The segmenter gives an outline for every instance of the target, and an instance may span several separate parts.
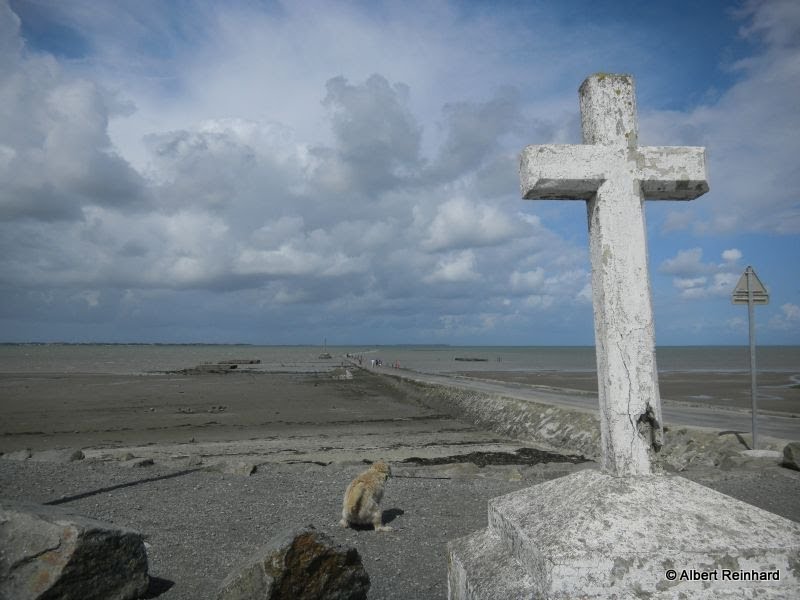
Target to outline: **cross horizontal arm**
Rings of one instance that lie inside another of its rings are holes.
[[[652,147],[640,147],[637,151],[637,172],[635,177],[639,180],[645,199],[693,200],[709,190],[706,173],[705,148],[696,147],[654,146]]]
[[[522,152],[520,160],[520,173],[521,191],[523,199],[578,199],[587,200],[592,197],[605,179],[602,155],[608,152],[603,147],[594,145],[532,145],[526,147]]]

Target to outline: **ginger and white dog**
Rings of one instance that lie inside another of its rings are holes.
[[[391,469],[385,462],[379,461],[372,464],[370,468],[360,474],[348,485],[343,500],[342,518],[340,522],[340,526],[347,527],[353,525],[373,525],[376,531],[392,531],[391,527],[382,525],[382,512],[380,508],[380,503],[384,493],[385,484],[391,474]]]

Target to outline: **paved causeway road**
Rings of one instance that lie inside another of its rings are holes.
[[[585,410],[598,410],[598,399],[596,394],[587,392],[561,392],[538,388],[534,386],[510,382],[497,382],[457,376],[427,374],[403,370],[391,370],[390,374],[416,381],[450,386],[540,403],[577,408]],[[666,425],[703,427],[721,431],[735,431],[748,434],[751,430],[751,416],[749,411],[730,409],[699,405],[688,405],[673,403],[668,400],[663,402],[662,411]],[[759,435],[788,440],[800,440],[800,417],[760,414],[758,419]]]

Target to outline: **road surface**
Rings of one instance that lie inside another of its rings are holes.
[[[562,392],[519,383],[490,381],[455,375],[429,374],[393,368],[389,373],[409,380],[448,386],[545,404],[590,410],[598,410],[599,402],[596,394],[585,392]],[[711,406],[679,404],[666,400],[662,402],[662,412],[666,426],[686,426],[703,427],[721,431],[732,431],[751,434],[751,412],[738,409],[727,409]],[[800,418],[791,415],[759,414],[758,421],[758,436],[765,436],[786,440],[800,440]]]

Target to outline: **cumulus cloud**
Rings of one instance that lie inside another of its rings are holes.
[[[510,280],[511,290],[515,292],[530,292],[541,289],[545,281],[545,271],[540,267],[534,270],[525,272],[515,271],[511,272]]]
[[[786,319],[792,321],[800,321],[800,306],[791,303],[787,303],[783,305],[782,304],[781,309]]]
[[[742,258],[742,254],[740,250],[733,248],[735,249],[729,249],[722,252],[722,257],[724,261],[729,262],[736,262]]]
[[[427,234],[421,245],[424,249],[436,251],[496,245],[506,242],[513,237],[521,235],[524,229],[519,218],[514,219],[514,215],[502,212],[498,207],[479,202],[473,202],[461,197],[454,197],[439,205],[433,218],[427,228]],[[425,217],[422,208],[417,206],[415,218],[422,221]]]
[[[768,324],[771,329],[780,331],[791,332],[800,331],[800,306],[793,303],[784,303],[780,308],[781,312],[773,316],[770,320]]]
[[[674,280],[675,287],[682,290],[686,290],[694,288],[699,288],[704,287],[708,280],[708,277],[700,277],[688,278],[676,277]]]
[[[475,270],[476,266],[475,254],[470,250],[466,250],[444,257],[439,260],[434,271],[424,278],[427,283],[454,283],[469,282],[477,279],[478,275]]]
[[[597,39],[564,52],[547,37],[535,41],[507,15],[465,16],[458,4],[430,3],[407,9],[390,3],[372,11],[351,3],[330,10],[326,3],[278,3],[272,11],[248,2],[228,6],[194,3],[180,16],[172,3],[48,2],[48,18],[81,42],[68,56],[23,41],[18,17],[0,0],[0,312],[4,325],[25,332],[24,323],[99,323],[95,335],[106,336],[115,322],[136,324],[126,330],[193,340],[192,318],[216,324],[218,339],[226,337],[226,326],[264,342],[254,331],[282,331],[282,342],[313,327],[382,333],[399,342],[407,334],[420,341],[442,335],[510,335],[516,342],[531,343],[530,332],[579,320],[586,326],[570,340],[581,344],[591,339],[590,288],[583,211],[519,201],[516,154],[526,142],[577,142],[580,133],[574,88],[596,58]],[[740,114],[760,160],[774,166],[776,178],[786,181],[791,161],[777,150],[792,151],[791,114],[779,132],[756,84],[772,69],[766,90],[777,98],[777,113],[786,113],[793,84],[786,80],[793,44],[783,2],[772,8],[747,4],[748,37],[765,42],[753,61],[737,65],[740,81],[715,102],[685,113],[644,114],[643,131],[658,125],[658,143],[712,143],[712,190],[731,200],[731,210],[708,215],[676,211],[663,226],[675,232],[701,222],[708,233],[722,230],[722,217],[730,217],[729,226],[773,231],[791,226],[792,205],[781,207],[768,197],[757,211],[746,207],[747,186],[779,190],[763,172],[745,175],[747,139],[725,139]],[[725,293],[743,253],[730,247],[716,260],[705,260],[699,244],[664,261],[659,270],[684,298],[699,298]],[[628,55],[623,37],[604,33],[603,56]],[[537,8],[536,14],[556,37],[559,19]],[[760,125],[769,126],[762,137],[751,136]],[[526,78],[537,85],[507,86]],[[509,60],[525,54],[538,60]],[[548,310],[547,324],[536,316]]]
[[[21,40],[19,19],[3,1],[0,5],[0,33],[5,51],[0,63],[0,182],[0,220],[27,218],[45,221],[81,218],[81,208],[87,205],[116,207],[122,209],[143,208],[146,195],[143,178],[115,151],[107,132],[108,118],[119,106],[109,91],[86,79],[69,76],[52,57],[26,53]]]
[[[673,286],[678,290],[681,297],[687,299],[700,299],[712,296],[723,296],[731,294],[738,280],[741,268],[737,262],[742,258],[742,253],[737,249],[728,249],[721,253],[722,263],[702,262],[703,251],[700,247],[679,251],[675,257],[664,260],[659,267],[659,272],[673,276]]]
[[[710,263],[702,263],[701,261],[703,252],[702,248],[698,247],[679,251],[674,258],[666,259],[659,268],[662,273],[679,276],[685,278],[709,272],[714,269],[714,265]]]
[[[342,164],[349,170],[348,177],[357,190],[366,194],[375,194],[393,188],[413,174],[419,167],[419,157],[421,130],[408,108],[409,87],[401,83],[391,85],[382,75],[372,74],[362,85],[352,85],[342,76],[328,80],[326,84],[327,94],[322,104],[330,109],[335,146]]]
[[[375,74],[358,84],[339,77],[329,80],[321,95],[333,134],[330,146],[299,141],[293,129],[275,122],[230,117],[204,120],[191,127],[147,134],[145,138],[150,157],[144,175],[136,175],[152,201],[151,210],[132,214],[122,205],[95,202],[86,195],[75,201],[81,216],[69,224],[25,223],[4,239],[5,253],[1,261],[5,281],[33,289],[42,286],[81,289],[71,295],[92,309],[108,301],[131,307],[141,289],[230,291],[261,290],[264,298],[281,306],[324,301],[329,308],[348,297],[347,305],[390,306],[395,298],[451,297],[453,288],[481,281],[486,307],[494,309],[496,296],[524,287],[519,275],[509,278],[510,269],[524,256],[523,265],[545,282],[543,270],[532,263],[550,254],[563,264],[584,258],[533,216],[473,198],[475,181],[456,168],[448,179],[432,177],[420,150],[421,130],[408,106],[410,89]],[[107,123],[85,119],[87,131],[108,146]],[[452,126],[463,133],[478,124],[467,119],[470,105],[463,102],[457,109],[463,122]],[[491,163],[505,154],[490,143],[479,156]],[[485,131],[470,134],[484,141],[503,133],[492,125]],[[35,247],[36,263],[19,261],[25,247]],[[484,323],[500,323],[502,314],[484,312]],[[555,297],[579,293],[572,289],[559,291]],[[95,114],[103,115],[103,106],[94,104]],[[74,105],[69,114],[81,114]]]
[[[749,1],[744,3],[737,15],[742,21],[741,36],[759,49],[755,53],[731,66],[738,80],[713,102],[702,105],[686,113],[674,111],[643,114],[641,140],[647,143],[665,143],[707,146],[711,193],[689,208],[673,208],[664,225],[665,232],[691,227],[697,233],[744,231],[795,234],[800,233],[800,168],[795,158],[800,152],[800,138],[794,133],[800,129],[800,112],[796,107],[796,98],[800,97],[800,18],[795,0]]]
[[[489,101],[480,103],[464,102],[445,105],[443,111],[444,120],[443,127],[446,135],[438,156],[425,175],[434,180],[452,180],[468,173],[472,173],[484,165],[487,159],[493,156],[502,137],[521,130],[526,125],[518,92],[512,88],[505,88]]]
[[[526,309],[541,310],[547,310],[554,306],[556,300],[553,296],[537,294],[527,296],[524,300],[524,305]]]

